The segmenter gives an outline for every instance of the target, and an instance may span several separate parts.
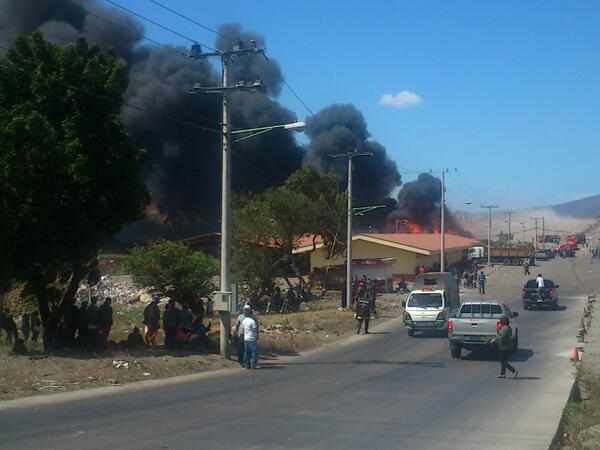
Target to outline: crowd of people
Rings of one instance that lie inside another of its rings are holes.
[[[162,327],[164,334],[164,345],[166,350],[180,350],[184,349],[196,352],[205,353],[211,324],[204,324],[202,309],[198,314],[194,314],[189,306],[185,303],[180,310],[173,299],[169,300],[161,313],[159,306],[160,295],[154,294],[150,303],[145,307],[143,315],[143,323],[145,327],[145,331],[143,340],[135,336],[138,346],[144,345],[155,348],[158,331]],[[207,314],[212,315],[212,307],[209,312],[207,304]]]

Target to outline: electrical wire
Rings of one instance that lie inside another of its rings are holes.
[[[233,36],[229,36],[224,34],[193,19],[167,6],[156,0],[148,0],[158,6],[188,21],[198,26],[219,36],[226,38],[233,38]],[[282,77],[283,82],[285,85],[295,97],[309,113],[310,115],[314,115],[314,112],[308,106],[306,103],[297,93],[290,85],[286,79]],[[112,4],[115,3],[111,0],[105,0]]]
[[[294,91],[290,85],[284,77],[282,77],[283,82],[290,91],[309,113],[310,115],[314,115],[313,111],[311,110],[298,94]]]
[[[164,30],[172,33],[187,40],[192,42],[197,43],[213,51],[218,52],[216,49],[205,44],[200,43],[195,39],[178,32],[155,21],[141,14],[135,12],[117,3],[112,0],[103,0],[108,3],[124,11],[158,27]]]
[[[204,29],[222,37],[227,38],[232,38],[232,37],[224,34],[214,29],[202,24],[195,20],[183,14],[178,12],[155,0],[148,0],[158,6],[196,25]]]
[[[206,127],[189,121],[178,118],[152,107],[142,107],[138,105],[135,105],[124,100],[120,100],[82,89],[70,84],[63,82],[63,84],[69,88],[88,95],[118,104],[123,106],[159,116],[169,120],[197,128],[202,130],[219,134],[223,134],[221,130]],[[66,70],[67,73],[81,78],[81,75]],[[11,49],[0,45],[0,48],[7,51]]]

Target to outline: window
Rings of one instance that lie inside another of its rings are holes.
[[[463,305],[460,311],[460,315],[466,315],[483,317],[498,318],[502,316],[503,312],[501,307],[499,304],[487,303],[480,303],[478,304],[467,304]]]
[[[407,307],[433,308],[441,308],[443,304],[443,299],[441,294],[437,293],[428,294],[422,293],[413,293],[409,298],[407,303]]]

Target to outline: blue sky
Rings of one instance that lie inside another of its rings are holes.
[[[600,193],[598,177],[600,162],[600,2],[592,1],[347,1],[336,0],[211,2],[194,0],[162,2],[210,27],[234,21],[265,36],[269,56],[278,60],[288,81],[314,112],[333,103],[354,103],[364,114],[373,138],[385,145],[407,181],[415,177],[414,171],[448,168],[448,200],[456,207],[480,211],[479,203],[498,203],[503,209],[552,204]],[[214,42],[214,35],[144,0],[119,0],[121,4],[209,45]],[[402,108],[380,105],[381,96],[404,91],[418,95],[403,94],[408,99],[422,102]],[[162,42],[184,45],[185,40],[146,23],[146,35]],[[303,119],[308,111],[285,89],[279,100]],[[462,204],[466,199],[474,203],[470,208]]]

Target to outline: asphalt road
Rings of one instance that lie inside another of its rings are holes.
[[[431,337],[408,338],[399,318],[385,323],[369,336],[355,336],[340,344],[301,356],[261,362],[263,369],[258,371],[234,370],[202,378],[146,388],[113,388],[106,394],[83,394],[75,400],[43,402],[0,402],[0,449],[195,449],[199,448],[364,449],[547,449],[555,433],[573,381],[573,369],[569,360],[587,289],[583,283],[598,266],[590,266],[586,258],[543,262],[532,270],[532,275],[539,270],[560,285],[561,311],[523,311],[519,301],[520,288],[524,279],[520,268],[501,268],[489,278],[487,297],[505,301],[519,314],[520,349],[512,361],[521,373],[521,379],[496,379],[500,367],[493,354],[465,354],[460,361],[450,358],[447,339]],[[463,300],[477,297],[473,291],[461,294]]]

